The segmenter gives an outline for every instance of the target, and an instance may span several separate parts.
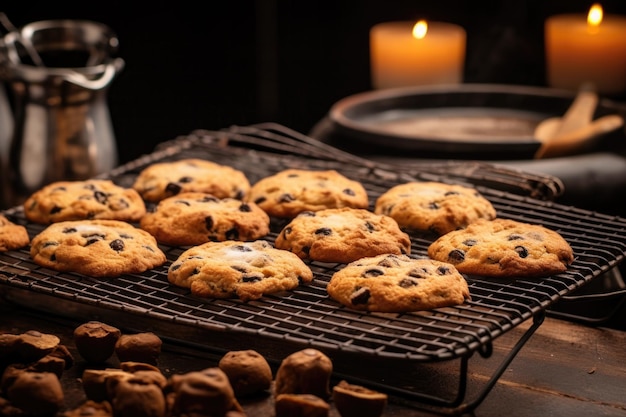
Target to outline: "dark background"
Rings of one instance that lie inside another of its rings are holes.
[[[187,0],[142,2],[113,0],[106,2],[33,0],[5,2],[3,10],[17,27],[38,20],[65,18],[93,20],[107,24],[117,33],[120,43],[119,54],[127,65],[109,88],[109,105],[122,163],[152,151],[156,144],[199,128],[220,129],[235,124],[241,125],[273,121],[306,133],[321,119],[335,102],[344,97],[371,89],[369,66],[369,30],[374,24],[386,21],[427,19],[457,23],[465,28],[468,35],[465,82],[534,85],[545,86],[543,47],[543,22],[549,15],[567,12],[586,12],[591,5],[590,1],[483,1],[441,0],[433,1],[371,0],[355,1],[241,0],[212,2]],[[626,1],[603,1],[605,13],[626,13]]]

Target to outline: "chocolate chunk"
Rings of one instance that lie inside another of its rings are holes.
[[[125,246],[123,240],[119,239],[114,239],[109,245],[113,250],[119,252],[124,250]]]
[[[87,362],[96,363],[102,363],[109,359],[114,353],[116,344],[121,335],[121,331],[117,328],[98,321],[91,321],[78,326],[73,333],[75,345],[79,353]]]
[[[102,204],[106,204],[108,200],[107,194],[101,191],[95,191],[94,194],[94,199],[100,203]]]
[[[225,236],[227,240],[238,240],[239,238],[239,231],[237,227],[235,225],[234,227],[230,229],[225,232]]]
[[[205,226],[207,230],[212,230],[212,229],[214,226],[214,221],[212,217],[213,216],[207,216],[205,219]]]
[[[398,284],[401,288],[408,288],[413,287],[418,285],[418,281],[409,278],[405,278],[401,280],[400,280]]]
[[[247,204],[246,203],[242,203],[239,207],[239,211],[244,212],[250,212],[252,211],[250,206]]]
[[[315,230],[314,234],[317,235],[321,235],[328,236],[332,234],[332,230],[330,228],[324,227],[316,230]]]
[[[179,184],[173,183],[168,183],[165,188],[165,191],[171,194],[175,195],[179,193],[182,189],[182,188]]]
[[[457,249],[453,249],[448,255],[448,259],[453,263],[458,263],[464,261],[465,257],[465,253],[463,250]]]
[[[363,277],[368,278],[377,277],[383,275],[384,275],[384,271],[380,269],[372,269],[374,268],[366,270],[365,270],[362,275]]]
[[[284,203],[294,201],[295,199],[296,198],[292,195],[288,193],[284,193],[286,194],[282,194],[278,199],[279,204],[280,203]]]
[[[529,253],[527,249],[523,246],[516,246],[515,249],[516,253],[522,258],[524,258],[528,257]]]
[[[367,303],[371,295],[369,289],[365,287],[358,288],[352,295],[351,299],[351,303],[354,305],[364,304],[368,304]]]

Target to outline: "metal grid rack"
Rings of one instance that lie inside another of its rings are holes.
[[[315,275],[314,282],[292,291],[252,301],[201,299],[190,295],[188,290],[171,286],[167,280],[167,267],[185,248],[161,246],[169,261],[164,266],[144,273],[109,279],[96,279],[72,273],[60,273],[38,266],[31,260],[28,249],[0,253],[0,292],[6,299],[38,309],[79,319],[100,319],[130,330],[152,329],[165,339],[204,351],[222,352],[251,346],[275,363],[293,351],[307,347],[319,348],[335,360],[337,374],[342,374],[340,363],[363,358],[390,361],[401,360],[418,365],[460,360],[458,392],[449,397],[404,387],[389,381],[377,381],[351,371],[345,377],[447,412],[473,409],[482,401],[520,349],[542,322],[546,309],[558,300],[619,264],[626,254],[626,220],[550,202],[562,190],[558,180],[514,171],[482,163],[437,164],[400,168],[373,163],[345,153],[277,125],[258,125],[247,127],[233,127],[218,132],[198,131],[164,144],[154,152],[103,175],[121,185],[130,186],[141,169],[155,162],[194,157],[209,159],[245,171],[251,182],[286,168],[335,169],[363,183],[369,194],[372,206],[377,197],[393,185],[411,180],[427,180],[471,184],[491,201],[500,217],[544,225],[560,233],[572,246],[576,259],[567,272],[545,278],[497,280],[467,275],[472,300],[462,305],[421,312],[398,314],[359,312],[342,307],[327,296],[326,283],[341,264],[309,263]],[[476,352],[485,357],[491,357],[492,341],[530,318],[533,323],[473,401],[466,400],[468,359]],[[3,212],[11,219],[26,226],[31,237],[43,230],[44,226],[27,223],[19,206]],[[424,256],[434,236],[412,233],[412,255]],[[268,240],[272,242],[286,221],[273,219]]]

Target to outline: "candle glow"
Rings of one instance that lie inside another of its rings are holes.
[[[626,16],[605,14],[600,4],[594,4],[589,10],[587,14],[567,14],[551,16],[545,21],[546,78],[549,86],[571,90],[577,90],[583,83],[593,83],[598,93],[603,94],[618,94],[626,91]]]
[[[372,82],[373,88],[388,88],[434,84],[454,84],[462,81],[465,53],[466,33],[460,26],[442,22],[428,22],[421,20],[416,23],[407,21],[381,23],[374,26],[370,32],[370,43]]]

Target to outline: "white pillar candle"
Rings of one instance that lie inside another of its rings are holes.
[[[588,14],[568,14],[556,15],[548,18],[545,23],[546,76],[548,85],[552,87],[573,90],[577,90],[583,83],[592,83],[600,94],[617,94],[626,92],[626,16],[610,15],[603,15],[601,5],[593,5]]]
[[[466,41],[466,31],[458,25],[441,22],[418,22],[400,21],[376,24],[370,31],[370,50],[372,85],[376,89],[432,84],[450,84],[462,82],[465,57]]]

